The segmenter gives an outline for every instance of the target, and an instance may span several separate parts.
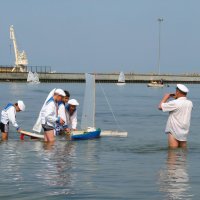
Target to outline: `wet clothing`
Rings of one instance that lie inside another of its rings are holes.
[[[191,117],[191,113],[193,106],[192,102],[185,97],[179,97],[181,98],[164,103],[161,104],[161,105],[163,112],[169,112],[169,116],[166,127],[165,132],[167,133],[171,133],[174,137],[176,139],[179,141],[187,141],[187,136],[189,132],[190,123]]]
[[[16,110],[13,104],[12,103],[8,103],[6,107],[2,110],[1,115],[1,123],[5,125],[4,128],[3,125],[1,125],[3,131],[3,129],[5,130],[9,130],[7,128],[9,127],[7,127],[10,121],[12,124],[16,129],[17,130],[19,130],[19,125],[17,124],[16,117]]]

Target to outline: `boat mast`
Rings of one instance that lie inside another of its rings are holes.
[[[27,67],[28,63],[27,57],[25,51],[20,52],[17,47],[17,43],[14,31],[14,28],[12,24],[10,27],[10,38],[13,42],[14,51],[15,55],[15,66],[12,70],[12,72],[18,69],[21,72],[25,72]]]
[[[94,123],[94,127],[96,127],[95,121],[96,122],[95,118],[96,114],[96,76],[94,73],[94,114],[93,119]]]

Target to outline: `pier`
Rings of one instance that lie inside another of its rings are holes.
[[[199,84],[200,82],[200,76],[199,74],[181,75],[168,75],[146,74],[138,74],[128,73],[130,74],[125,74],[126,79],[126,83],[147,83],[151,81],[158,81],[162,79],[164,83],[194,83]],[[83,82],[85,81],[85,77],[84,73],[46,73],[38,72],[40,81],[41,82]],[[28,73],[26,72],[0,72],[0,81],[3,82],[26,82]],[[118,79],[119,73],[95,73],[96,77],[96,82],[109,83],[116,83]]]

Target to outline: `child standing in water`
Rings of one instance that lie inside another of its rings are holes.
[[[9,122],[13,123],[12,124],[16,129],[19,133],[21,130],[21,129],[17,123],[16,118],[16,112],[24,111],[25,109],[25,105],[23,101],[19,100],[18,101],[18,102],[14,104],[10,103],[8,103],[6,107],[2,110],[1,115],[1,119],[0,128],[2,135],[2,140],[6,140],[8,139],[9,127]]]

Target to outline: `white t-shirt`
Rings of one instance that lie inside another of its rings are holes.
[[[67,125],[73,129],[76,129],[77,127],[77,111],[76,109],[72,115],[71,116],[67,110],[66,109],[66,113]]]
[[[16,110],[13,104],[10,103],[2,110],[1,115],[1,122],[4,124],[6,124],[10,121],[17,130],[19,127],[16,121]]]
[[[166,133],[170,133],[179,141],[187,141],[187,136],[189,132],[190,122],[191,117],[191,113],[193,106],[192,102],[185,97],[179,97],[181,98],[164,103],[161,104],[161,105],[163,112],[169,112],[169,116],[166,127],[165,131]]]
[[[42,108],[41,113],[41,124],[46,124],[50,126],[55,127],[56,123],[57,119],[58,121],[57,108],[57,104],[54,100],[52,96],[46,103],[44,107]]]

